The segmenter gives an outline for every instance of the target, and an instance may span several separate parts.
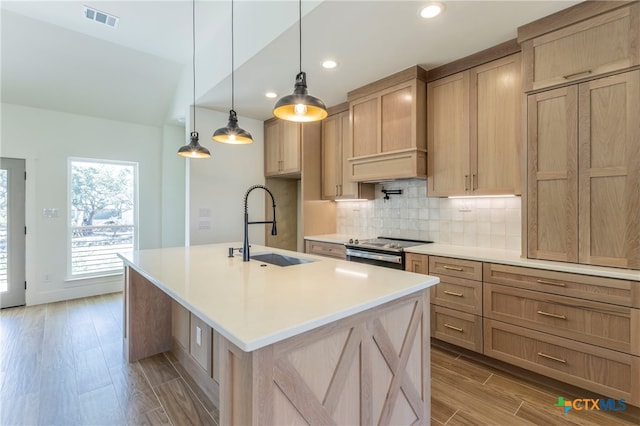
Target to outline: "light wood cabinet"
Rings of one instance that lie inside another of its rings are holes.
[[[636,406],[640,404],[640,357],[635,356],[532,330],[506,323],[489,319],[484,319],[484,351],[485,355],[504,361],[552,378],[616,399],[622,399]]]
[[[436,256],[428,256],[429,274],[440,277],[440,283],[430,288],[432,324],[432,335],[441,340],[481,353],[483,345],[482,334],[482,262]]]
[[[426,255],[411,253],[405,253],[405,270],[411,272],[417,273],[428,274],[428,269],[429,257]]]
[[[594,78],[599,75],[625,69],[640,64],[640,4],[636,3],[579,22],[523,42],[522,51],[524,56],[525,84],[525,91],[537,90],[578,80]]]
[[[352,147],[351,140],[351,129],[349,113],[348,109],[338,113],[330,115],[322,121],[322,198],[326,200],[349,199],[374,199],[374,185],[352,181],[350,177],[348,158],[351,154]]]
[[[640,283],[623,280],[495,264],[485,263],[483,276],[484,354],[613,398],[623,398],[635,405],[640,404],[640,311],[637,307],[640,302]]]
[[[313,254],[340,259],[346,259],[346,248],[343,244],[323,242],[310,240],[305,240],[305,252]]]
[[[511,55],[430,83],[427,87],[428,111],[428,144],[429,196],[520,194],[521,110],[520,53]]]
[[[426,108],[426,71],[419,67],[415,66],[411,68],[348,93],[351,119],[351,134],[352,148],[348,156],[349,168],[348,176],[355,181],[374,181],[398,178],[426,178],[426,128],[425,124]]]
[[[636,70],[542,93],[530,95],[528,99],[528,206],[528,257],[609,266],[640,269],[640,162],[640,129],[636,123],[640,113],[640,71]]]
[[[300,148],[302,131],[300,123],[286,121],[275,118],[265,121],[264,128],[265,176],[271,177],[276,176],[299,176],[301,171],[301,152]]]
[[[640,356],[640,336],[631,333],[631,328],[640,329],[640,311],[626,307],[533,291],[488,283],[484,283],[484,316],[493,319],[607,348]]]

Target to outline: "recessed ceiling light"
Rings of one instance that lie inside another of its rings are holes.
[[[444,9],[444,5],[440,3],[436,2],[432,2],[427,5],[421,9],[420,9],[419,13],[422,18],[433,18],[439,15]]]
[[[278,96],[277,93],[273,92],[269,92],[265,93],[265,95],[267,98],[276,98]]]
[[[337,67],[337,62],[333,60],[327,60],[322,63],[323,68],[328,69],[332,69]]]

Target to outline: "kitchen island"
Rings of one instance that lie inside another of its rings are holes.
[[[209,394],[219,408],[221,424],[290,424],[303,422],[327,424],[426,424],[430,422],[429,287],[439,282],[438,278],[361,264],[256,246],[252,247],[252,256],[268,251],[295,257],[309,262],[282,267],[255,260],[243,263],[241,255],[228,257],[228,247],[238,247],[236,243],[135,251],[121,256],[125,263],[125,309],[124,351],[130,362],[172,349],[192,370],[194,364],[178,342],[175,305],[189,312],[199,326],[187,346],[195,347],[196,356],[200,352],[199,343],[207,342],[212,365],[203,365],[205,374],[198,373],[196,379],[201,385],[203,377],[210,379],[203,387],[215,390]],[[204,326],[212,328],[214,338],[200,335]]]

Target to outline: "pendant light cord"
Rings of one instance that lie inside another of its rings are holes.
[[[192,119],[193,127],[192,132],[196,132],[196,117],[195,119],[196,111],[195,105],[196,89],[196,85],[195,62],[195,49],[196,51],[195,42],[195,0],[193,0],[192,5],[192,32],[193,50],[192,59],[193,81],[193,115]]]
[[[299,0],[299,71],[301,74],[302,70],[302,37],[301,12],[302,6],[301,8],[302,0]]]
[[[234,95],[234,85],[235,87],[234,80],[234,1],[232,0],[231,3],[231,43],[232,47],[231,56],[231,65],[232,71],[231,75],[232,83],[232,110],[235,110]]]

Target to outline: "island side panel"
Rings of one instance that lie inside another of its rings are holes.
[[[222,425],[246,424],[261,425],[286,424],[430,424],[430,396],[429,291],[421,291],[397,300],[250,353],[245,353],[224,338],[219,348],[222,372],[220,387],[221,396],[220,419]]]
[[[134,269],[128,266],[125,275],[125,303],[124,307],[125,313],[124,348],[125,358],[130,362],[134,362],[147,357],[170,350],[172,341],[171,332],[171,298]]]

